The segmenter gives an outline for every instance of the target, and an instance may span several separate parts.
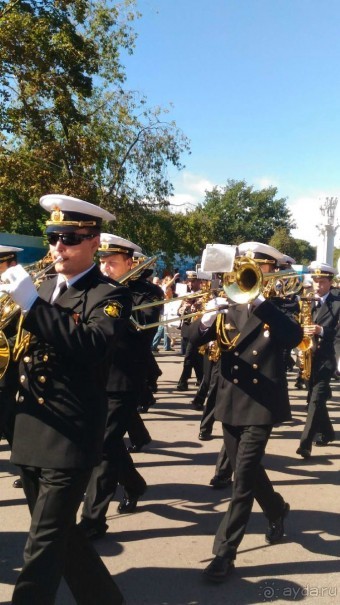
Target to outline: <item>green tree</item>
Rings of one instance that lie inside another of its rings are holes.
[[[316,252],[315,247],[311,246],[308,241],[294,238],[290,235],[288,230],[284,228],[278,228],[269,241],[269,244],[273,246],[282,252],[294,258],[297,264],[309,264],[315,257]]]
[[[165,172],[168,162],[181,169],[180,155],[188,150],[188,142],[174,123],[167,121],[166,110],[148,108],[145,98],[124,89],[125,75],[121,53],[133,53],[135,36],[132,26],[134,20],[140,16],[133,0],[112,4],[105,0],[28,0],[21,2],[0,2],[0,162],[0,226],[2,230],[34,234],[39,232],[42,220],[37,200],[41,194],[57,191],[83,197],[116,213],[118,224],[126,212],[134,212],[137,206],[166,206],[173,187]]]
[[[223,187],[215,187],[206,193],[204,202],[196,209],[187,215],[191,222],[201,224],[204,229],[195,236],[200,246],[204,243],[216,243],[237,244],[243,241],[259,241],[267,243],[279,227],[289,230],[295,226],[289,210],[286,205],[286,198],[276,198],[277,190],[274,186],[260,190],[256,190],[243,181],[228,180],[227,185]]]

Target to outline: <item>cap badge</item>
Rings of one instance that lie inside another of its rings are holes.
[[[245,256],[251,259],[254,259],[255,255],[253,250],[249,250],[247,251]]]
[[[108,250],[109,248],[109,243],[105,241],[106,242],[101,242],[100,249],[101,250]]]
[[[54,223],[62,223],[64,219],[64,213],[62,212],[61,211],[59,207],[55,207],[51,213],[51,222]]]
[[[105,306],[104,311],[104,313],[108,316],[115,318],[120,317],[121,315],[122,308],[123,308],[121,304],[116,301],[111,301]]]

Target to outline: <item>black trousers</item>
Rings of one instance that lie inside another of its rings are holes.
[[[207,352],[203,357],[203,376],[200,384],[195,395],[192,403],[203,405],[208,394],[210,384],[212,367],[213,366],[213,362],[209,360]]]
[[[220,451],[217,458],[215,469],[215,476],[216,476],[222,479],[228,479],[232,477],[233,470],[229,459],[226,450],[224,443],[223,443]]]
[[[195,373],[197,381],[201,382],[203,375],[203,356],[199,353],[198,348],[193,346],[190,341],[188,342],[183,363],[183,368],[182,373],[179,380],[179,383],[185,383],[191,378],[192,370],[193,368]]]
[[[103,461],[93,469],[86,491],[82,514],[83,519],[98,527],[105,527],[106,515],[111,500],[115,493],[118,483],[122,485],[129,495],[137,495],[142,494],[146,486],[146,482],[135,467],[132,458],[126,448],[123,439],[131,415],[135,408],[132,393],[109,393],[108,398],[108,415],[103,446]]]
[[[300,447],[311,450],[314,436],[319,432],[328,440],[334,439],[334,429],[330,420],[326,404],[331,395],[330,383],[333,372],[326,368],[318,372],[312,373],[310,384],[310,388],[308,396],[308,411],[305,426],[300,441]]]
[[[81,529],[76,526],[76,514],[89,478],[90,471],[81,469],[69,469],[63,470],[23,467],[20,472],[32,519],[28,537],[24,552],[24,564],[17,580],[12,599],[13,605],[53,605],[62,575],[68,584],[78,605],[121,605],[123,597],[98,554]]]
[[[4,387],[6,388],[0,388],[0,439],[4,436],[9,444],[12,448],[15,421],[15,417],[17,406],[15,398],[16,393],[17,389],[17,384],[15,389]]]
[[[234,474],[231,500],[228,509],[221,522],[216,534],[213,547],[213,553],[233,560],[236,556],[237,549],[244,535],[255,497],[266,517],[271,521],[277,519],[283,511],[284,501],[281,495],[275,492],[269,479],[261,463],[272,428],[272,426],[232,426],[223,424],[223,433],[225,446]]]
[[[219,364],[214,363],[210,362],[212,365],[210,377],[210,382],[207,397],[202,416],[200,426],[200,431],[202,432],[211,433],[212,431],[215,420],[214,414],[219,374]]]

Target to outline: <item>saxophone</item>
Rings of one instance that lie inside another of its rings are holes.
[[[314,339],[310,336],[304,336],[297,347],[299,354],[301,373],[301,377],[308,381],[311,375],[312,357],[312,350],[314,346]],[[299,319],[301,327],[304,328],[305,326],[313,324],[312,313],[311,309],[313,300],[313,293],[310,293],[305,296],[301,297],[300,304],[300,314]]]

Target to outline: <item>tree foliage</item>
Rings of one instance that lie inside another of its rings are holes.
[[[212,224],[212,235],[215,241],[231,244],[236,244],[242,241],[254,240],[267,243],[277,228],[282,227],[289,229],[294,227],[290,212],[287,207],[285,198],[276,198],[278,188],[272,187],[256,190],[244,181],[229,180],[226,186],[219,188],[215,187],[212,191],[206,193],[206,200],[202,207],[205,214],[209,217]]]
[[[0,225],[3,230],[37,234],[42,221],[37,201],[41,194],[56,191],[84,198],[116,213],[118,222],[126,212],[134,212],[137,206],[166,206],[173,187],[166,174],[167,163],[182,168],[180,158],[183,151],[188,151],[188,141],[173,122],[168,122],[165,110],[148,108],[146,98],[124,89],[125,75],[121,53],[133,53],[135,41],[133,22],[138,16],[134,0],[112,4],[105,0],[27,0],[23,2],[0,2],[0,146]]]
[[[316,252],[315,247],[311,246],[306,240],[297,239],[293,238],[285,228],[278,228],[275,232],[271,239],[269,240],[269,244],[273,246],[285,254],[287,254],[293,258],[297,264],[301,264],[308,265],[315,257]]]

